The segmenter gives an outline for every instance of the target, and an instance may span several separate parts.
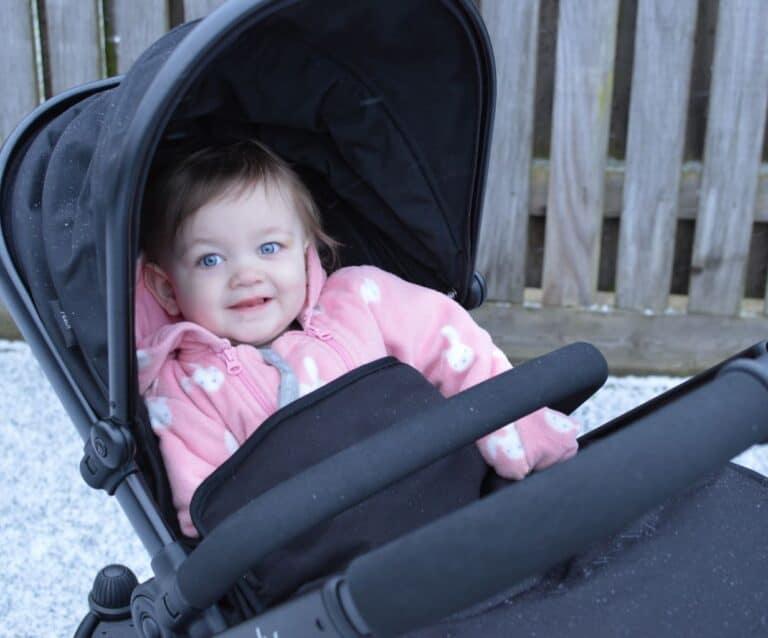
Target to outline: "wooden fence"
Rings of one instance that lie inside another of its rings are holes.
[[[768,335],[765,270],[768,184],[763,166],[764,130],[768,100],[768,3],[763,0],[722,0],[718,3],[692,0],[582,1],[539,2],[535,0],[484,0],[483,9],[497,55],[499,88],[497,115],[479,265],[489,278],[492,302],[476,313],[504,349],[522,359],[575,338],[590,340],[606,353],[614,371],[670,371],[685,373],[704,367]],[[535,98],[546,75],[536,63],[542,50],[542,34],[556,33],[548,161],[534,162]],[[625,114],[611,108],[615,77],[631,87]],[[626,121],[622,158],[609,153],[609,133]],[[702,129],[699,157],[685,140],[697,123]],[[704,111],[705,128],[690,111]],[[712,69],[702,79],[701,64]],[[541,263],[539,275],[530,265]]]
[[[480,0],[496,54],[498,85],[496,119],[478,267],[487,276],[491,300],[473,313],[514,360],[521,360],[577,339],[592,341],[605,353],[614,372],[693,372],[768,336],[766,265],[768,258],[768,180],[764,134],[768,97],[768,0]],[[44,98],[81,83],[126,70],[142,50],[174,24],[207,14],[223,0],[2,0],[0,21],[7,26],[0,50],[5,90],[0,98],[0,138]]]

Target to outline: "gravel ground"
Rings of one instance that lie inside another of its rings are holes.
[[[115,500],[88,488],[81,480],[78,467],[83,445],[25,343],[0,341],[0,519],[0,557],[4,568],[0,580],[0,637],[71,637],[87,607],[87,595],[96,572],[104,565],[114,562],[127,564],[142,581],[150,577],[149,560]],[[677,384],[682,379],[670,377],[611,377],[606,384],[577,414],[587,429],[596,426]],[[736,460],[768,475],[766,451],[754,447]]]

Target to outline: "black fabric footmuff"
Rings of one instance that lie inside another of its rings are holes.
[[[427,629],[409,634],[413,638],[474,638],[478,636],[514,636],[518,638],[559,638],[565,636],[604,638],[652,636],[656,638],[689,638],[768,635],[768,498],[766,494],[768,478],[740,466],[730,464],[691,489],[647,513],[628,528],[547,573],[466,612]]]
[[[397,420],[418,414],[445,398],[419,372],[391,357],[386,357],[363,366],[288,405],[273,415],[221,466],[197,489],[191,505],[193,521],[203,537],[228,516],[266,491],[326,458],[388,427]],[[306,584],[341,571],[353,558],[465,505],[479,498],[488,469],[475,445],[471,445],[439,460],[306,533],[268,556],[259,567],[244,577],[236,592],[240,614],[249,615],[277,602]],[[371,458],[368,466],[375,475],[383,465],[397,460],[390,458]],[[262,525],[269,526],[271,522],[267,514]],[[259,534],[258,527],[248,531],[255,536]],[[325,486],[317,485],[315,489],[321,494]]]

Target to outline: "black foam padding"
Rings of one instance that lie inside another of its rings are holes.
[[[533,476],[353,561],[346,573],[354,603],[377,637],[398,635],[432,623],[486,599],[581,552],[590,544],[620,530],[657,504],[680,492],[768,434],[768,394],[764,379],[735,368],[686,393],[611,436],[596,443],[572,459]]]

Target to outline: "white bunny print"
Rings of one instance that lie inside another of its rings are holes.
[[[381,300],[381,294],[379,286],[371,279],[365,278],[360,287],[360,293],[363,300],[366,304],[375,303],[379,303]]]
[[[235,438],[229,430],[226,430],[224,437],[224,444],[226,448],[230,455],[235,453],[239,448],[239,444]]]
[[[172,413],[167,403],[166,397],[151,397],[146,399],[146,404],[148,411],[150,422],[153,429],[157,430],[170,428],[172,423]]]
[[[518,432],[514,423],[512,423],[486,437],[483,441],[486,450],[492,461],[496,462],[501,450],[508,459],[523,459],[526,455]]]
[[[450,348],[444,352],[447,361],[452,370],[458,372],[462,372],[468,369],[474,360],[474,351],[467,345],[462,342],[458,333],[454,327],[450,326],[446,326],[441,329],[441,334],[447,338],[450,344]]]
[[[139,348],[136,352],[138,368],[141,370],[147,367],[151,362],[151,357],[149,353]]]
[[[564,433],[574,430],[578,427],[574,421],[564,414],[546,408],[544,414],[546,422],[550,428],[557,432]]]
[[[308,383],[299,383],[299,392],[300,396],[304,396],[325,384],[321,379],[320,380],[318,367],[316,362],[312,357],[306,356],[303,361],[304,366],[308,379]]]
[[[209,393],[217,392],[220,388],[224,381],[224,373],[214,366],[206,368],[196,366],[192,378],[194,382],[204,390]]]

